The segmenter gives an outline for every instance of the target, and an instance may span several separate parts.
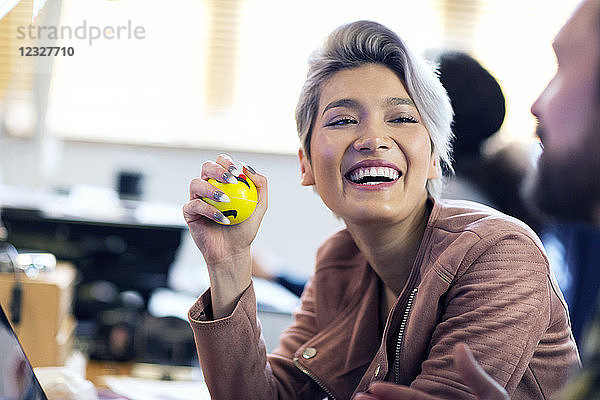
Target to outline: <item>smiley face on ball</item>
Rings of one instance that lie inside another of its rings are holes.
[[[223,215],[229,219],[232,225],[240,223],[247,219],[253,212],[256,207],[258,199],[256,185],[242,173],[236,178],[238,182],[234,184],[228,183],[222,183],[210,178],[208,182],[225,193],[229,198],[231,202],[218,202],[208,198],[203,198],[203,200],[217,208]]]

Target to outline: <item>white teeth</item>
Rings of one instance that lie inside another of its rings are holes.
[[[388,167],[366,167],[362,168],[359,168],[352,172],[352,173],[349,177],[351,181],[357,182],[365,177],[380,177],[389,179],[393,181],[398,179],[399,175],[398,171],[392,168]],[[367,184],[371,185],[380,183],[382,182],[375,182],[372,181],[368,182],[363,182],[363,184]]]

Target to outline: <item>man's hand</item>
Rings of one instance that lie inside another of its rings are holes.
[[[460,374],[464,384],[468,386],[477,397],[478,400],[510,400],[510,398],[505,390],[486,373],[473,356],[469,348],[464,344],[459,344],[455,346],[453,353],[455,370]],[[409,387],[386,382],[377,382],[370,386],[367,393],[361,393],[354,397],[355,400],[446,400]]]
[[[463,344],[457,344],[454,348],[454,362],[455,368],[460,375],[463,381],[476,395],[478,400],[510,400],[510,397],[503,387],[497,383],[494,379],[487,374],[476,360],[467,345]]]

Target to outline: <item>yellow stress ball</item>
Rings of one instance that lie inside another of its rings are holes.
[[[229,198],[231,202],[218,202],[206,197],[202,199],[217,208],[223,215],[229,219],[232,225],[240,223],[247,219],[253,212],[257,203],[257,189],[253,182],[242,174],[235,178],[239,181],[235,184],[219,182],[213,179],[209,179],[208,182],[225,193]]]

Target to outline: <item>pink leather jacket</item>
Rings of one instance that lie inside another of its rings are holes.
[[[563,385],[572,371],[580,366],[579,356],[571,333],[568,312],[562,295],[550,270],[542,245],[534,233],[520,222],[476,203],[437,200],[434,204],[425,233],[408,281],[384,324],[380,320],[380,290],[382,284],[345,229],[335,234],[318,250],[315,273],[304,292],[300,309],[295,314],[295,323],[282,333],[279,349],[267,356],[256,311],[256,304],[252,284],[244,293],[232,314],[224,319],[210,320],[210,290],[203,294],[188,313],[204,375],[213,399],[348,399],[358,391],[364,391],[372,381],[385,380],[413,387],[445,399],[471,399],[475,398],[453,370],[451,351],[456,342],[466,342],[487,372],[505,387],[513,399],[547,399]]]

